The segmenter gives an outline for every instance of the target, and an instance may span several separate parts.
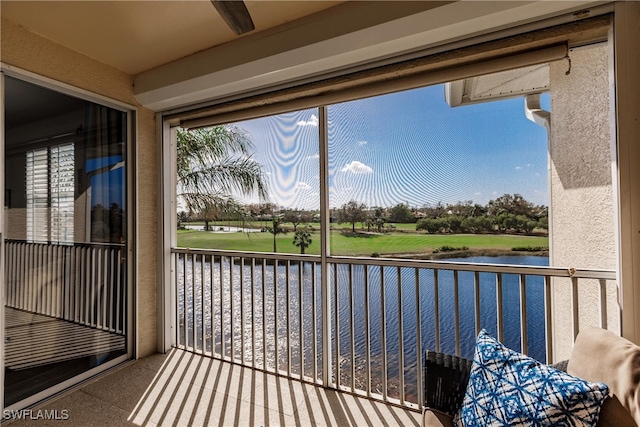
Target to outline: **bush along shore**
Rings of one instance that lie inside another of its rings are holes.
[[[539,247],[534,250],[520,247],[515,249],[515,247],[510,250],[500,249],[462,249],[441,251],[435,251],[431,253],[411,254],[389,254],[388,257],[420,260],[444,260],[452,258],[463,258],[483,256],[491,257],[508,256],[532,256],[549,257],[549,252],[547,247]],[[387,257],[385,254],[379,254],[378,257]]]

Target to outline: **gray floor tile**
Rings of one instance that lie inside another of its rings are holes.
[[[178,350],[173,350],[166,355],[156,355],[136,361],[85,385],[80,389],[45,405],[45,409],[69,410],[69,421],[38,421],[37,425],[26,421],[13,422],[12,426],[117,426],[135,425],[148,427],[165,426],[391,426],[398,425],[420,427],[420,417],[418,413],[333,390],[329,390],[271,374]]]

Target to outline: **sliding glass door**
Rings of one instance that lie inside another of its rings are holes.
[[[5,285],[4,262],[4,236],[6,232],[6,223],[4,217],[6,207],[5,200],[5,195],[4,174],[0,173],[0,204],[3,208],[0,211],[0,331],[5,331],[4,318],[4,293]],[[0,74],[0,165],[5,165],[4,154],[5,153],[4,146],[4,78]],[[0,351],[0,386],[4,391],[4,351]],[[0,408],[4,408],[4,395],[0,392]]]
[[[129,296],[127,248],[129,205],[127,201],[129,113],[75,97],[11,77],[5,77],[4,170],[3,251],[6,268],[2,271],[4,298],[4,407],[18,407],[40,399],[126,357],[128,353]]]

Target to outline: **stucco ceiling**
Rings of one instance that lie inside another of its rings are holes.
[[[224,22],[209,0],[169,1],[10,1],[2,0],[1,5],[1,16],[33,32],[127,73],[134,75],[195,53],[242,37],[234,34]],[[275,27],[338,5],[341,1],[245,1],[256,28],[251,34]],[[123,48],[135,45],[138,49]]]

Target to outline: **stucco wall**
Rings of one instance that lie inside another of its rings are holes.
[[[565,61],[554,62],[550,68],[551,101],[552,119],[549,138],[551,166],[550,176],[551,190],[551,265],[560,267],[575,268],[616,269],[615,229],[612,187],[608,57],[606,46],[601,45],[577,49],[570,51],[571,64],[570,73],[566,74],[569,64]],[[571,283],[569,279],[554,280],[553,287],[555,361],[569,358],[573,340],[571,301]],[[599,282],[579,279],[579,305],[580,325],[600,326],[600,287]],[[620,323],[616,284],[610,282],[606,289],[608,328],[619,333]]]
[[[154,116],[152,111],[140,107],[133,95],[133,78],[129,75],[30,32],[2,18],[1,33],[0,58],[2,62],[115,100],[138,106],[137,125],[137,186],[138,218],[136,224],[138,245],[145,250],[138,257],[136,288],[138,305],[136,308],[138,332],[137,348],[139,357],[155,352],[156,346],[156,251],[152,248],[156,248],[156,146]]]

